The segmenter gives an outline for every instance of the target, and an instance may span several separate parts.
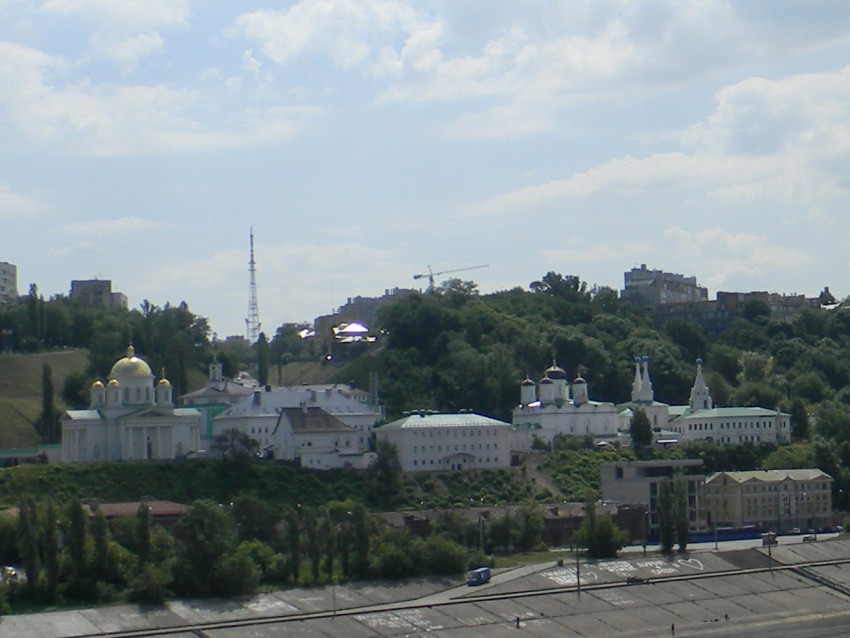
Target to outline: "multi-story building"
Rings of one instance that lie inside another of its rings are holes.
[[[423,471],[448,471],[493,468],[505,468],[510,466],[511,424],[473,413],[443,414],[419,412],[382,426],[375,430],[378,441],[387,441],[396,447],[402,471],[410,472]]]
[[[680,274],[672,273],[667,273],[657,269],[648,269],[645,264],[641,264],[640,268],[634,268],[630,271],[624,273],[624,288],[621,292],[621,297],[625,300],[637,303],[648,308],[653,308],[661,305],[686,302],[706,301],[708,297],[707,289],[698,285],[695,276],[686,277]]]
[[[301,464],[324,469],[335,467],[366,467],[375,456],[369,452],[372,429],[383,417],[382,407],[372,402],[370,393],[345,385],[322,385],[293,388],[266,386],[252,389],[251,394],[227,408],[212,419],[212,437],[217,436],[228,430],[236,429],[256,440],[264,454],[283,460],[298,460]]]
[[[686,442],[703,440],[720,444],[739,444],[747,442],[758,444],[775,444],[790,441],[790,414],[779,411],[758,407],[725,407],[698,411],[684,414],[671,422],[668,428],[679,435],[680,442]]]
[[[809,298],[802,295],[785,295],[763,291],[745,292],[726,292],[718,291],[715,300],[703,300],[656,306],[652,313],[655,326],[659,329],[663,328],[666,324],[675,319],[697,323],[707,335],[716,336],[723,332],[733,320],[741,316],[748,303],[755,300],[762,301],[769,306],[771,319],[785,322],[807,308],[819,308],[821,304],[819,297]]]
[[[739,444],[747,442],[758,444],[775,444],[790,441],[790,415],[777,410],[772,410],[760,407],[715,407],[702,372],[702,360],[698,358],[696,379],[692,389],[689,404],[669,421],[668,429],[677,434],[681,442],[704,440],[721,444]]]
[[[801,530],[832,528],[832,477],[818,469],[784,469],[780,470],[768,470],[721,472],[714,473],[706,480],[705,489],[706,506],[711,524],[721,527],[739,528],[751,526],[783,532],[796,528]]]
[[[0,305],[11,303],[17,300],[18,295],[17,288],[17,267],[13,264],[5,262],[0,262]]]
[[[128,308],[128,298],[122,293],[112,291],[112,282],[109,280],[103,280],[95,279],[93,280],[72,280],[69,297],[73,301],[78,301],[90,305],[105,307],[113,307]]]
[[[685,482],[688,504],[688,518],[691,531],[706,531],[707,525],[703,491],[705,477],[702,460],[698,459],[680,460],[626,461],[603,463],[600,468],[600,488],[603,501],[618,504],[643,505],[648,511],[650,537],[658,534],[658,498],[659,484],[665,480],[675,480],[679,478]]]

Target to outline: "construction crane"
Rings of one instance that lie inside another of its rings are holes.
[[[480,265],[456,269],[448,270],[437,272],[432,272],[430,264],[428,267],[428,273],[416,274],[412,277],[415,279],[421,279],[427,277],[429,281],[429,288],[430,290],[434,289],[435,283],[434,278],[437,276],[453,273],[489,267],[489,265]]]

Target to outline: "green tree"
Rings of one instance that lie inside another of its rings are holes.
[[[385,528],[376,538],[374,545],[371,550],[370,569],[375,575],[383,578],[396,579],[414,575],[417,563],[422,561],[415,553],[415,548],[407,531],[394,528]]]
[[[664,326],[664,332],[679,348],[684,358],[689,361],[693,361],[700,357],[704,357],[708,350],[708,341],[703,330],[698,324],[678,319],[673,319]]]
[[[595,500],[588,498],[585,503],[584,510],[584,520],[581,527],[576,531],[573,541],[577,548],[584,547],[589,558],[595,559],[612,558],[616,557],[618,552],[628,541],[628,533],[614,525],[611,515],[597,516]]]
[[[165,568],[148,562],[139,573],[130,580],[128,596],[131,601],[154,605],[160,605],[165,602],[171,593],[169,587],[173,579],[170,572]]]
[[[27,579],[27,590],[29,597],[33,599],[39,586],[41,578],[41,566],[39,554],[38,524],[36,506],[31,496],[25,496],[19,505],[18,526],[18,542],[19,552]]]
[[[793,398],[789,411],[791,424],[791,436],[793,441],[804,441],[809,439],[809,422],[808,411],[804,402],[798,398]]]
[[[370,491],[370,500],[382,509],[389,509],[394,505],[398,497],[401,475],[397,449],[394,445],[383,439],[377,442],[377,458],[367,472],[367,481]]]
[[[289,549],[289,574],[293,584],[298,584],[300,574],[301,562],[301,523],[299,514],[293,507],[286,507],[283,517],[286,523],[287,544]]]
[[[322,529],[321,529],[319,513],[313,508],[306,507],[301,509],[301,521],[303,540],[311,566],[312,583],[315,584],[319,582],[320,569],[324,540],[321,536]]]
[[[526,504],[518,510],[516,517],[517,523],[515,529],[516,533],[515,544],[522,552],[527,552],[541,543],[544,524],[543,517],[541,513],[534,505]]]
[[[257,350],[257,358],[258,382],[262,387],[269,383],[269,346],[268,341],[264,332],[260,332],[256,346]]]
[[[675,532],[678,545],[679,551],[684,552],[687,548],[689,532],[689,514],[687,484],[681,476],[677,476],[673,481],[672,486],[673,508]]]
[[[785,445],[777,448],[768,455],[764,460],[763,465],[765,469],[802,469],[815,467],[815,463],[814,450],[812,445],[808,443],[796,443],[789,445]]]
[[[178,545],[178,558],[174,567],[175,585],[179,593],[193,595],[206,595],[223,593],[229,586],[222,581],[221,563],[234,549],[237,536],[235,527],[227,510],[214,502],[207,500],[195,501],[186,513],[182,515],[175,527],[175,535]]]
[[[495,547],[505,550],[511,548],[515,535],[515,521],[509,510],[506,510],[502,517],[495,518],[489,523],[488,535]]]
[[[415,553],[420,556],[422,573],[432,575],[450,575],[464,572],[468,563],[468,554],[463,546],[439,534],[433,534],[426,539],[420,542],[420,546]]]
[[[368,515],[364,506],[359,503],[355,503],[351,510],[352,554],[353,554],[352,573],[355,578],[364,578],[368,576],[370,572],[370,561],[371,545],[370,524]]]
[[[235,552],[223,557],[215,573],[217,582],[216,587],[216,593],[229,597],[251,593],[256,589],[261,577],[261,571],[253,559],[250,551],[246,548],[238,548]]]
[[[319,538],[322,544],[323,560],[323,570],[328,581],[332,581],[334,577],[334,573],[335,559],[337,551],[337,530],[326,511],[320,515],[319,522]]]
[[[632,447],[637,450],[646,448],[652,444],[653,433],[651,423],[645,411],[641,408],[636,408],[630,420],[630,431]]]
[[[65,377],[61,394],[62,399],[67,406],[72,409],[83,409],[89,405],[89,378],[85,371],[80,370],[71,372]]]
[[[70,573],[66,592],[72,597],[82,600],[89,600],[95,597],[94,583],[91,570],[91,541],[88,529],[88,517],[82,503],[78,500],[73,500],[68,503],[66,514],[67,519],[66,550]]]
[[[240,540],[244,541],[251,540],[258,540],[268,543],[275,542],[278,536],[278,525],[281,519],[277,508],[273,505],[252,494],[246,494],[233,499],[232,513],[238,530]]]
[[[673,549],[675,541],[675,532],[676,526],[675,509],[672,481],[667,478],[663,478],[658,484],[657,507],[656,511],[659,530],[659,540],[662,553],[667,554],[671,553]]]
[[[45,512],[42,543],[42,553],[44,560],[45,584],[45,596],[48,602],[56,601],[58,589],[60,572],[59,553],[59,536],[58,517],[55,504],[53,499],[48,499],[45,508]]]
[[[91,533],[93,550],[91,568],[95,580],[103,582],[109,582],[114,574],[111,563],[110,548],[111,541],[109,532],[108,523],[102,510],[98,509],[95,514],[91,522]]]
[[[36,422],[37,429],[43,441],[50,444],[58,442],[60,435],[60,415],[55,406],[54,389],[52,378],[52,368],[46,363],[42,365],[42,373],[41,377],[42,385],[42,410]]]
[[[151,523],[150,506],[145,502],[140,502],[135,515],[135,540],[137,560],[137,571],[141,573],[149,561],[151,556]]]
[[[236,428],[232,428],[224,431],[216,437],[210,446],[210,450],[218,457],[225,461],[234,463],[238,465],[247,465],[250,461],[256,457],[259,451],[259,442],[246,433]]]

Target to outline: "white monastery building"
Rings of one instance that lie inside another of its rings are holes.
[[[445,414],[418,412],[375,429],[377,441],[386,441],[396,447],[401,470],[405,472],[430,471],[451,471],[509,467],[512,427],[509,423],[473,413]]]
[[[201,413],[193,408],[176,408],[173,402],[171,383],[163,376],[157,383],[150,367],[144,360],[135,356],[134,348],[130,346],[125,357],[118,360],[113,366],[106,385],[99,380],[93,383],[90,390],[91,400],[89,410],[68,410],[62,419],[61,461],[72,462],[170,459],[181,457],[200,448]]]
[[[761,407],[715,407],[702,372],[702,359],[697,359],[697,372],[689,403],[681,413],[671,420],[668,427],[671,432],[678,434],[682,442],[704,440],[722,444],[738,444],[749,442],[756,444],[774,444],[790,441],[790,414]]]
[[[341,385],[289,388],[273,388],[269,386],[254,389],[252,393],[212,419],[212,435],[217,436],[228,430],[239,430],[257,441],[264,455],[277,459],[298,461],[302,466],[323,469],[339,467],[366,468],[375,458],[369,446],[372,430],[383,416],[382,409],[369,401],[369,393]]]
[[[569,436],[591,436],[598,442],[610,441],[629,432],[632,417],[638,409],[645,412],[653,428],[655,442],[660,445],[702,440],[712,441],[719,444],[738,444],[749,442],[756,444],[775,444],[790,440],[790,414],[762,407],[715,407],[703,373],[701,359],[697,359],[695,379],[687,405],[671,405],[655,400],[649,369],[649,356],[635,357],[635,369],[630,402],[618,405],[589,400],[587,383],[580,375],[569,385],[565,371],[554,362],[537,385],[528,377],[521,384],[519,406],[514,409],[512,419],[514,431],[511,446],[512,451],[528,452],[535,438],[548,445],[558,433]]]
[[[520,404],[513,410],[512,421],[516,431],[512,445],[515,451],[529,451],[534,438],[549,444],[557,434],[615,438],[619,430],[618,408],[612,403],[589,400],[587,381],[579,375],[572,383],[567,383],[567,373],[554,362],[537,385],[528,377],[521,383]]]

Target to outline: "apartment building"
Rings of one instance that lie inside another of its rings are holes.
[[[796,528],[801,530],[832,528],[832,477],[818,469],[782,469],[733,472],[717,472],[706,479],[705,492],[706,504],[710,522],[720,527],[739,527],[754,526],[773,530],[780,533]]]

